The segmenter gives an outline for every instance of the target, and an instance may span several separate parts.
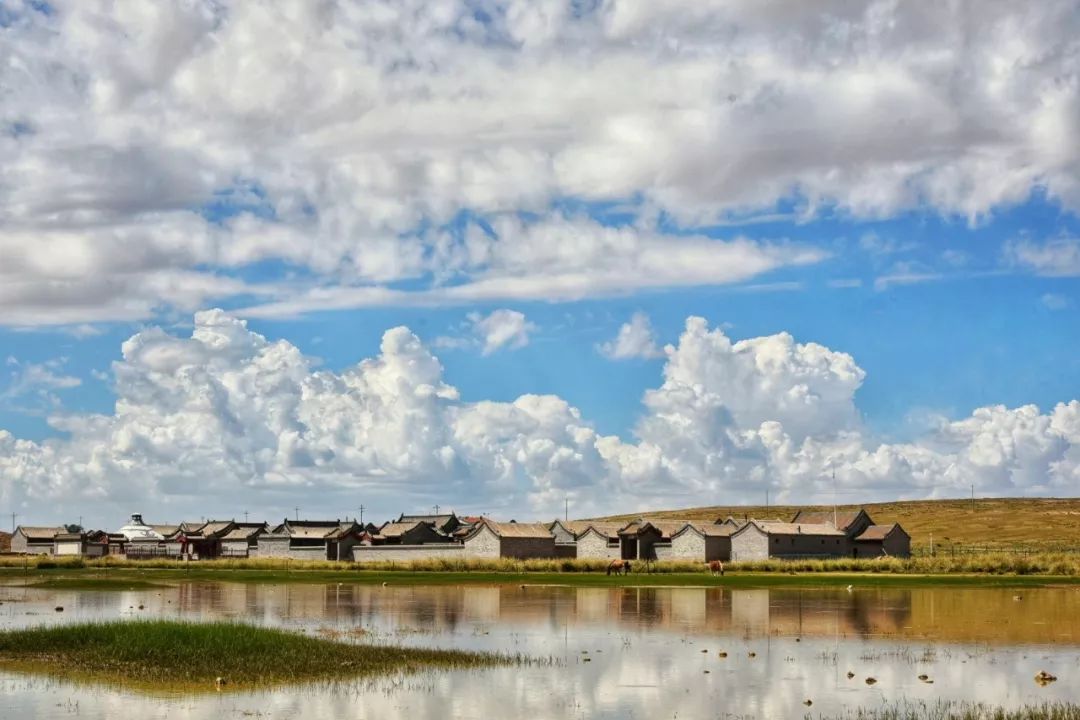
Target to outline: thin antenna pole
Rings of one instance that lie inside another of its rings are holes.
[[[244,515],[245,523],[247,523],[249,518],[249,513],[248,511],[244,511]]]
[[[833,489],[834,499],[833,507],[834,513],[834,528],[838,527],[837,526],[837,496],[836,485],[835,468],[832,472]]]
[[[17,515],[18,514],[13,512],[12,514],[11,512],[12,524],[12,533],[14,533],[16,529],[16,523],[15,525]]]
[[[439,514],[439,510],[440,506],[437,504],[435,505],[434,506],[434,514],[437,515]]]
[[[363,515],[365,508],[366,507],[362,504],[361,504],[358,509],[360,514],[359,515],[359,524],[363,525]]]
[[[294,507],[295,515],[295,519],[298,523],[299,519],[299,509],[298,507]]]

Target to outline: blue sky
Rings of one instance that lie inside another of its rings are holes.
[[[555,393],[578,405],[604,434],[629,434],[640,414],[642,392],[661,383],[662,358],[613,363],[597,351],[635,311],[649,314],[661,344],[675,342],[687,315],[701,315],[736,340],[788,331],[800,342],[816,342],[852,355],[868,375],[856,398],[867,423],[887,439],[908,439],[925,428],[927,414],[957,419],[984,405],[1034,403],[1045,409],[1075,393],[1080,379],[1080,323],[1076,322],[1078,281],[1070,277],[1042,277],[1010,262],[1005,247],[1014,239],[1080,235],[1076,216],[1039,196],[1017,207],[1001,210],[975,227],[960,219],[921,213],[874,222],[835,218],[796,222],[789,219],[740,227],[738,233],[765,238],[781,238],[822,248],[830,257],[813,266],[776,271],[731,286],[664,289],[582,301],[472,304],[439,308],[384,308],[321,312],[290,320],[253,320],[250,327],[270,338],[285,338],[335,371],[376,354],[383,330],[404,324],[426,340],[455,333],[469,312],[488,313],[505,305],[522,312],[539,326],[527,347],[483,357],[473,347],[438,351],[449,377],[467,399],[511,400],[524,393]],[[109,413],[114,403],[109,365],[120,357],[120,344],[144,323],[100,323],[89,338],[71,337],[68,329],[0,329],[0,343],[5,355],[26,363],[44,363],[62,358],[64,373],[81,379],[82,385],[58,392],[66,411]],[[43,408],[28,398],[8,399],[0,413],[0,425],[20,436],[38,440],[59,433],[48,426]],[[254,283],[289,270],[256,266],[237,274]],[[930,277],[881,286],[882,279],[903,273],[905,264]],[[189,317],[161,323],[181,335],[191,326]],[[10,389],[20,374],[12,365],[1,388]],[[730,227],[699,230],[715,237],[730,237]],[[830,281],[858,281],[858,287],[830,287]],[[221,211],[242,206],[222,204]]]
[[[0,18],[0,475],[0,505],[34,519],[78,508],[104,523],[140,505],[170,516],[234,513],[236,500],[274,517],[302,499],[328,515],[362,501],[381,512],[419,503],[545,518],[569,501],[584,513],[777,498],[806,503],[838,491],[854,500],[953,496],[976,486],[985,495],[1075,494],[1080,488],[1080,172],[1080,18],[1069,0],[988,8],[976,17],[958,7],[881,3],[569,2],[564,0],[402,1],[380,10],[358,0],[286,0],[266,6],[220,0],[157,3],[138,14],[100,0],[8,3]]]

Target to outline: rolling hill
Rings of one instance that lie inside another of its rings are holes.
[[[977,546],[1000,547],[1030,546],[1041,549],[1080,549],[1080,498],[977,498],[973,500],[934,500],[873,503],[862,505],[879,525],[898,522],[911,534],[913,547],[924,548],[930,544],[931,536],[937,549]],[[602,518],[609,520],[631,520],[640,517],[716,520],[731,515],[737,518],[779,519],[788,520],[800,509],[831,510],[833,506],[815,505],[798,506],[778,505],[774,506],[715,506],[632,513]],[[837,505],[838,510],[853,509],[857,505]]]

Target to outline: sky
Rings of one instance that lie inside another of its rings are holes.
[[[1080,18],[1073,1],[963,3],[567,0],[335,0],[110,2],[105,0],[0,1],[0,511],[25,524],[76,523],[114,529],[135,511],[156,522],[235,517],[354,517],[382,519],[435,506],[522,520],[720,504],[842,502],[965,496],[1076,496],[1080,490]]]

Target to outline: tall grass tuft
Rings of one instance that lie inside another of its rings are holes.
[[[904,701],[879,708],[846,710],[842,715],[828,716],[829,720],[1080,720],[1080,704],[1050,702],[1010,709],[978,703],[939,700],[932,703],[921,701]],[[814,716],[807,714],[806,719],[815,717],[825,720],[826,716]]]
[[[192,623],[158,620],[151,621],[91,623],[0,632],[0,667],[106,682],[179,689],[215,690],[221,677],[229,687],[282,684],[329,679],[366,677],[434,668],[487,667],[515,662],[511,657],[494,654],[458,651],[340,643],[279,630],[235,623]]]
[[[390,561],[355,564],[347,562],[271,558],[225,559],[190,562],[172,559],[128,560],[121,557],[110,557],[98,559],[0,556],[0,567],[46,570],[127,568],[131,569],[305,571],[373,571],[526,573],[530,572],[561,573],[604,572],[609,561],[604,559],[577,559],[559,558],[519,560],[515,559],[433,558],[408,561]],[[1040,575],[1080,576],[1080,554],[1051,552],[1034,554],[992,553],[967,555],[919,556],[908,558],[775,559],[727,564],[727,570],[739,572],[776,573],[840,573],[943,574]],[[652,563],[648,570],[655,573],[706,573],[705,563],[696,561],[665,561]],[[634,572],[645,570],[645,563],[638,561]]]

